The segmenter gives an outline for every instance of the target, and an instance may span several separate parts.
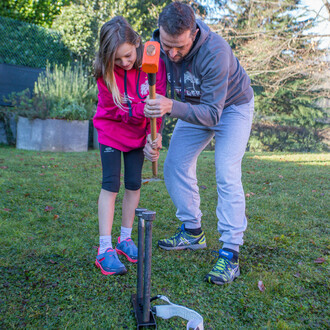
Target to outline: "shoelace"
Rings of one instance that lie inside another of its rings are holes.
[[[226,267],[229,262],[226,258],[221,257],[219,251],[212,251],[211,253],[214,257],[214,259],[212,261],[213,264],[217,258],[218,259],[216,263],[213,268],[213,270],[219,271],[223,271]]]
[[[185,231],[180,227],[178,228],[177,229],[175,233],[170,239],[173,239],[171,240],[178,238],[181,234],[181,233]]]

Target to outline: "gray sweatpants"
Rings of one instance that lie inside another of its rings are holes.
[[[241,180],[241,164],[249,137],[252,123],[254,108],[254,98],[249,103],[237,106],[232,105],[224,109],[219,122],[216,126],[208,127],[192,124],[179,119],[174,130],[164,167],[164,177],[166,186],[172,200],[177,209],[176,216],[185,224],[185,228],[193,229],[201,227],[201,217],[199,188],[197,184],[196,169],[197,158],[215,135],[215,164],[218,199],[216,211],[218,222],[218,229],[223,246],[238,251],[243,242],[243,234],[247,226],[247,220],[245,214],[245,197]]]

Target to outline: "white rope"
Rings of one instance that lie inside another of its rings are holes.
[[[180,305],[174,304],[165,296],[159,294],[158,298],[169,303],[168,305],[158,305],[153,307],[153,311],[154,311],[156,316],[164,319],[168,319],[174,316],[178,316],[188,321],[187,326],[187,330],[191,329],[198,330],[204,330],[203,323],[203,318],[200,314],[195,311]]]

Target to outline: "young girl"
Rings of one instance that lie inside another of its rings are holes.
[[[98,209],[100,244],[95,264],[99,267],[104,275],[124,274],[128,271],[118,258],[117,253],[123,255],[131,262],[137,263],[137,248],[131,238],[132,227],[136,209],[139,203],[140,195],[142,164],[144,160],[143,148],[146,142],[146,138],[150,133],[150,120],[144,116],[144,100],[149,92],[148,79],[147,74],[141,71],[143,48],[140,37],[131,27],[123,17],[118,16],[103,25],[100,32],[100,44],[95,63],[95,76],[99,90],[97,110],[93,120],[94,125],[98,133],[103,174],[102,185],[98,203]],[[116,198],[120,185],[121,156],[122,152],[124,161],[124,175],[125,191],[122,206],[122,219],[121,232],[114,250],[111,235]],[[156,83],[156,93],[166,95],[166,76],[164,63],[160,60]],[[162,120],[157,120],[157,131],[160,127]]]

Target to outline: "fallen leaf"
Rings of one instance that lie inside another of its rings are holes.
[[[7,166],[0,166],[1,169],[7,169],[9,167]]]
[[[316,190],[312,190],[312,192],[316,192]]]
[[[277,176],[280,178],[283,178],[283,176],[281,175]]]
[[[264,292],[265,291],[265,287],[262,281],[259,281],[258,283],[258,287],[261,292]]]
[[[201,185],[200,188],[202,189],[206,189],[208,188],[204,185]]]
[[[292,276],[295,276],[293,277],[299,278],[300,277],[300,273],[298,272]]]
[[[143,181],[143,185],[148,184],[150,182],[148,181]]]
[[[325,262],[325,259],[322,257],[317,258],[315,261],[314,259],[314,263],[319,263],[320,264]]]
[[[11,212],[13,210],[6,208],[2,209],[7,212]]]
[[[54,207],[50,206],[46,206],[45,209],[46,212],[48,212],[54,209]]]
[[[245,194],[246,197],[250,197],[250,194],[248,193]]]
[[[55,214],[53,218],[55,220],[57,220],[59,217],[59,215]]]
[[[51,258],[50,261],[49,259],[50,263],[55,264],[55,260],[54,262]]]

